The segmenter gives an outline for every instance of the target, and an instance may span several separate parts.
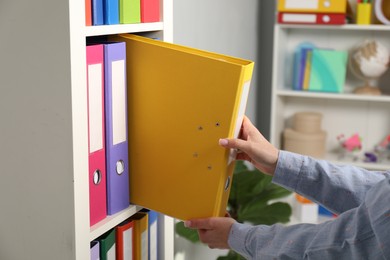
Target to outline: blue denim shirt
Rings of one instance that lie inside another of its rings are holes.
[[[301,224],[286,226],[278,224],[270,226],[263,225],[253,226],[245,224],[235,223],[230,231],[228,243],[232,249],[249,259],[338,259],[342,260],[369,259],[390,259],[390,171],[383,172],[367,170],[351,166],[338,166],[325,161],[319,160],[285,151],[280,151],[279,158],[273,179],[274,183],[296,192],[324,206],[335,213],[340,214],[336,219],[319,224]]]

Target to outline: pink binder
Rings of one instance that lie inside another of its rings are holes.
[[[104,60],[103,45],[99,44],[100,45],[89,45],[86,50],[87,56],[87,79],[88,101],[88,126],[89,172],[90,222],[91,226],[95,224],[106,217],[106,172],[105,149],[104,109]]]
[[[141,0],[141,21],[142,23],[159,22],[160,20],[160,0]]]

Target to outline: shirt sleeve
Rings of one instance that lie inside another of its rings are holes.
[[[385,178],[390,176],[390,172],[371,171],[348,165],[336,165],[323,160],[317,160],[310,157],[297,154],[285,151],[280,151],[278,161],[273,179],[273,182],[277,184],[304,196],[309,199],[322,205],[333,212],[339,214],[345,211],[359,206],[362,202],[368,190],[373,186]]]
[[[390,229],[390,179],[386,178],[370,189],[363,198],[360,206],[344,212],[335,219],[319,224],[301,224],[289,226],[284,226],[279,224],[270,226],[263,225],[255,226],[251,226],[246,224],[234,223],[231,229],[228,242],[232,249],[249,259],[348,259],[390,259],[390,241],[388,237]]]

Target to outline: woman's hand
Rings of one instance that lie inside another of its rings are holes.
[[[228,244],[228,239],[229,235],[232,225],[236,222],[233,218],[227,217],[213,217],[211,218],[195,219],[184,222],[184,225],[189,228],[196,229],[198,230],[199,237],[201,241],[209,246],[209,248],[228,249],[231,247]]]
[[[262,172],[273,176],[275,170],[279,154],[279,150],[267,141],[264,137],[251,122],[247,117],[244,117],[241,132],[239,139],[220,139],[219,144],[226,148],[238,149],[238,153],[236,159],[239,160],[245,160],[250,162],[258,169]]]

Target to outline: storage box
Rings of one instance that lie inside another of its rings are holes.
[[[319,158],[324,157],[325,153],[325,146],[326,132],[322,131],[315,133],[309,134],[298,132],[290,128],[286,128],[284,132],[284,149],[293,152],[301,154]]]

